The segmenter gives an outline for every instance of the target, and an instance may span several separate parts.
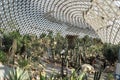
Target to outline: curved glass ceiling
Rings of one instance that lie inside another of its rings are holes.
[[[92,37],[97,37],[101,38],[103,42],[105,42],[117,44],[120,40],[120,22],[119,18],[120,12],[120,1],[118,0],[0,0],[0,26],[1,28],[5,28],[6,30],[10,30],[12,25],[13,26],[14,26],[20,30],[21,34],[25,34],[26,33],[39,35],[44,32],[44,33],[48,33],[48,30],[52,30],[54,33],[61,32],[61,34],[65,36],[67,34],[74,35],[78,35],[81,37],[88,35]]]

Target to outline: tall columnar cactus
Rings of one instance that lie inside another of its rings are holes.
[[[0,33],[0,49],[2,46],[2,35]]]
[[[99,71],[95,72],[94,75],[94,80],[100,80],[100,79],[102,72],[100,69]]]
[[[9,49],[9,53],[10,57],[8,56],[10,61],[12,61],[14,65],[14,57],[17,50],[17,41],[18,40],[14,39],[12,45]]]

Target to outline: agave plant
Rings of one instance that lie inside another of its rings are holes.
[[[10,70],[8,77],[8,80],[30,80],[30,78],[28,72],[19,68],[18,66],[16,69]]]

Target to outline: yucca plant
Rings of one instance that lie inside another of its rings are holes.
[[[8,80],[30,80],[30,78],[28,72],[19,68],[18,66],[16,69],[14,69],[10,70],[8,77]]]

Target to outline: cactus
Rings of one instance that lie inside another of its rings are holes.
[[[2,37],[0,35],[0,49],[2,46]]]
[[[4,52],[0,50],[0,62],[4,63],[8,60],[7,59],[6,57],[7,57],[5,52]]]
[[[9,49],[9,54],[10,58],[9,56],[9,63],[11,60],[14,65],[14,57],[17,50],[17,41],[18,40],[14,39],[12,44],[10,48]]]
[[[94,73],[94,80],[100,80],[101,75],[102,71],[100,70]]]

